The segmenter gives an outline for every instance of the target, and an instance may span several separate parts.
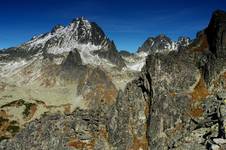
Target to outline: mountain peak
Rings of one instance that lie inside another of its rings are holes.
[[[170,38],[163,34],[161,34],[155,37],[149,37],[144,43],[138,50],[138,52],[142,52],[140,51],[151,53],[156,53],[160,52],[160,53],[164,52],[168,52],[172,50],[175,50],[176,49],[175,44]]]
[[[85,28],[86,28],[90,29],[91,27],[91,22],[89,20],[82,16],[83,17],[79,17],[72,20],[71,25],[75,25],[74,24],[77,26],[81,26],[79,27],[83,26]]]
[[[144,43],[138,50],[138,52],[142,52],[153,53],[167,53],[171,51],[174,51],[187,46],[190,44],[191,40],[189,37],[183,36],[179,37],[177,42],[172,40],[167,36],[163,34],[161,34],[155,37],[149,37]]]
[[[25,43],[20,46],[9,51],[13,52],[20,55],[15,56],[31,56],[36,55],[41,55],[48,56],[48,54],[53,55],[61,55],[77,49],[81,56],[83,64],[88,64],[97,65],[101,63],[103,59],[109,61],[109,64],[117,65],[120,64],[120,66],[125,66],[121,57],[117,51],[117,49],[113,41],[108,38],[105,34],[103,30],[94,22],[89,21],[83,17],[78,17],[72,21],[69,25],[65,26],[59,25],[54,26],[50,32],[33,37],[31,40]],[[102,52],[96,52],[100,50]],[[112,57],[111,54],[115,54]]]
[[[188,46],[191,42],[191,41],[190,37],[184,36],[180,36],[178,39],[177,43],[180,47],[184,47]]]
[[[154,38],[169,38],[164,34],[163,33],[158,35]]]
[[[172,40],[167,36],[163,34],[161,34],[155,37],[155,39],[156,42],[167,42],[172,43]]]
[[[82,16],[78,17],[76,17],[76,18],[72,20],[72,22],[83,21],[88,21],[89,23],[89,21],[86,17]]]
[[[68,52],[76,48],[80,50],[95,50],[113,48],[115,47],[111,40],[108,39],[103,31],[96,23],[88,21],[85,17],[79,17],[75,19],[67,26],[57,25],[52,28],[51,32],[37,36],[33,37],[31,40],[22,45],[26,47],[26,49],[38,52],[47,51],[47,53],[56,54],[62,53],[64,52]]]

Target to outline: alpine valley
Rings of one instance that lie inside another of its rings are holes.
[[[226,18],[226,12],[217,9],[213,14],[209,24],[205,29],[201,29],[194,40],[184,36],[179,37],[177,42],[162,34],[155,37],[149,37],[138,49],[136,53],[132,53],[125,51],[118,51],[114,43],[97,24],[82,17],[75,19],[67,26],[56,25],[50,32],[36,36],[19,46],[0,50],[0,149],[9,150],[106,150],[226,150]]]

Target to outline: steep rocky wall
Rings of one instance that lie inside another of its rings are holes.
[[[129,84],[123,93],[119,95],[115,107],[112,112],[111,121],[109,125],[110,133],[110,142],[118,149],[154,149],[158,150],[171,149],[225,149],[226,144],[225,135],[225,95],[226,92],[225,87],[226,58],[219,53],[219,57],[213,52],[221,50],[221,52],[226,45],[219,45],[219,42],[210,42],[208,33],[211,27],[208,27],[205,31],[199,33],[194,43],[187,48],[177,52],[172,52],[167,55],[161,54],[149,55],[146,62],[146,66],[143,69],[140,77]],[[220,18],[225,16],[221,16],[222,12],[216,11],[213,15],[211,21],[216,20],[215,17]],[[220,26],[216,30],[211,29],[214,34],[224,30],[225,26]],[[217,24],[222,24],[223,18],[220,22],[217,18]],[[217,38],[222,40],[222,37]]]

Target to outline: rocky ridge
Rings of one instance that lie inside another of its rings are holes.
[[[187,45],[189,40],[185,38],[180,38],[181,48],[174,50],[164,45],[169,45],[170,41],[162,35],[156,39],[166,41],[161,44],[156,45],[135,55],[127,54],[123,53],[122,58],[128,62],[135,57],[141,62],[146,59],[145,65],[133,81],[129,82],[124,89],[117,89],[105,70],[82,64],[82,57],[79,56],[79,50],[75,49],[67,55],[63,62],[59,66],[49,70],[48,74],[54,72],[56,78],[63,79],[63,85],[71,82],[78,83],[77,93],[85,97],[82,102],[86,101],[85,107],[78,107],[70,111],[46,113],[38,119],[31,121],[26,124],[24,129],[19,130],[16,126],[17,122],[6,120],[7,113],[2,110],[3,124],[11,127],[7,130],[16,130],[14,137],[10,139],[1,141],[0,145],[1,149],[100,149],[139,150],[158,149],[165,150],[169,149],[182,150],[180,149],[218,150],[226,148],[226,139],[225,134],[226,126],[226,58],[225,56],[226,38],[225,34],[226,28],[225,22],[226,18],[226,12],[222,11],[215,11],[207,28],[197,34],[196,38],[191,44]],[[38,101],[34,101],[30,104],[22,101],[17,101],[1,107],[8,108],[17,105],[33,106],[38,105],[46,105]],[[157,53],[147,52],[157,50]]]

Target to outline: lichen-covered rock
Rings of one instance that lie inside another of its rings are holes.
[[[148,149],[148,143],[147,130],[148,126],[147,126],[149,118],[150,92],[148,89],[150,85],[145,85],[144,87],[144,79],[140,78],[131,83],[127,85],[127,86],[124,92],[119,92],[119,94],[116,103],[113,107],[110,113],[110,121],[108,126],[109,132],[109,138],[110,142],[115,148],[120,150],[127,149],[144,149],[142,150]]]
[[[117,90],[110,77],[105,71],[100,68],[82,64],[79,55],[76,51],[69,53],[64,63],[55,68],[49,68],[49,74],[55,70],[55,76],[65,81],[64,84],[77,83],[76,96],[81,96],[84,98],[80,102],[86,103],[86,107],[77,108],[72,112],[68,111],[63,114],[59,112],[54,114],[49,113],[39,118],[27,123],[15,136],[10,139],[5,139],[0,142],[0,149],[15,149],[20,150],[40,149],[44,150],[51,149],[76,149],[117,150],[194,150],[220,150],[226,148],[226,65],[225,49],[226,45],[225,40],[225,25],[226,13],[221,11],[216,11],[213,16],[209,25],[206,29],[198,33],[194,42],[187,47],[182,48],[178,51],[170,51],[166,53],[152,53],[147,58],[145,66],[135,79],[126,85],[125,90]],[[4,123],[10,123],[5,117]],[[0,113],[6,117],[5,112]],[[103,57],[108,57],[108,55],[103,54]],[[3,85],[1,89],[6,89]]]
[[[102,114],[101,109],[96,111],[86,111],[77,109],[71,114],[67,116],[59,113],[45,116],[38,120],[35,120],[29,123],[26,128],[16,135],[14,138],[7,141],[1,141],[0,149],[5,149],[10,150],[15,149],[19,150],[48,149],[60,149],[58,150],[67,149],[109,149],[109,145],[107,140],[108,134],[106,130],[106,124],[105,126],[106,118]]]
[[[210,149],[216,145],[220,148],[222,148],[223,144],[218,144],[214,142],[215,138],[225,139],[225,123],[224,112],[225,104],[222,98],[217,97],[217,92],[224,92],[224,88],[225,77],[223,80],[221,75],[219,80],[219,73],[225,72],[225,67],[226,57],[219,57],[212,51],[210,45],[215,44],[216,49],[219,45],[217,42],[213,43],[210,43],[207,32],[211,30],[209,26],[204,33],[199,34],[195,42],[186,49],[177,53],[172,52],[167,55],[158,54],[149,56],[147,59],[146,67],[144,71],[150,74],[151,80],[152,95],[150,109],[150,118],[148,134],[149,134],[149,143],[150,149]],[[217,19],[219,24],[224,23],[225,13],[219,13],[217,10],[214,14],[210,24]],[[214,85],[221,80],[219,86],[218,84],[213,88]],[[219,31],[213,31],[214,34]],[[219,21],[218,18],[222,18]]]

